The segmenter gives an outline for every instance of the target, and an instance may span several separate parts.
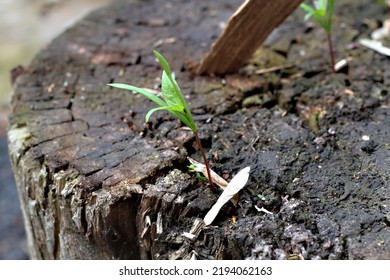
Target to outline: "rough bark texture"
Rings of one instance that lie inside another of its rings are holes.
[[[267,45],[260,49],[238,73],[220,77],[194,76],[191,70],[221,32],[221,22],[226,22],[242,2],[237,0],[215,1],[176,1],[150,0],[118,3],[90,15],[52,42],[16,80],[8,138],[10,151],[24,213],[32,257],[40,259],[201,259],[390,259],[390,172],[389,168],[390,102],[390,62],[388,58],[356,46],[349,51],[349,72],[330,75],[325,34],[318,26],[306,26],[299,8],[272,36]],[[238,208],[229,202],[224,206],[211,227],[204,229],[193,243],[181,236],[189,231],[197,218],[203,218],[221,193],[210,191],[206,184],[188,172],[186,157],[190,156],[201,162],[193,136],[167,113],[157,112],[146,125],[143,116],[154,105],[141,96],[105,86],[110,82],[123,82],[149,88],[159,88],[161,69],[151,53],[156,48],[170,61],[199,128],[199,136],[213,169],[227,181],[246,165],[252,167],[248,183],[241,192]],[[367,23],[377,16],[387,17],[386,10],[368,0],[341,0],[336,3],[334,22],[334,38],[337,58],[342,56],[356,38],[370,36]],[[261,75],[255,73],[264,68],[279,70]]]
[[[197,70],[199,74],[223,74],[235,72],[250,58],[257,48],[261,45],[271,32],[285,20],[297,7],[304,0],[246,0],[230,19],[221,35],[213,45],[211,49],[203,59]]]
[[[181,197],[180,184],[172,190],[166,186],[153,186],[157,178],[166,174],[166,170],[185,167],[187,151],[183,146],[191,147],[193,140],[188,131],[169,132],[180,124],[166,115],[155,123],[144,124],[144,115],[153,105],[143,98],[124,91],[110,89],[106,84],[110,82],[126,82],[152,88],[160,84],[155,80],[162,72],[152,55],[152,49],[158,49],[173,63],[172,68],[176,71],[185,69],[184,61],[196,61],[202,52],[220,32],[218,23],[226,20],[238,6],[240,1],[226,1],[222,4],[198,0],[196,5],[182,1],[155,1],[124,1],[93,13],[56,39],[36,57],[26,71],[18,77],[12,102],[13,108],[8,136],[11,157],[22,203],[32,259],[126,259],[153,258],[151,242],[155,239],[148,220],[163,213],[164,219],[172,220],[182,215],[189,198]],[[239,96],[237,87],[227,87],[226,92],[221,91],[222,85],[218,79],[192,79],[189,72],[178,72],[183,90],[193,96],[204,96],[190,105],[218,113],[228,110]],[[207,92],[213,91],[214,95],[207,97]]]

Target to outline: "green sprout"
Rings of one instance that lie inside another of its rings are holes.
[[[206,182],[209,180],[199,172],[196,172],[196,177],[201,180]],[[194,171],[196,170],[196,166],[192,164],[188,166],[187,166],[190,171]]]
[[[178,85],[175,79],[175,75],[172,72],[170,66],[165,58],[157,51],[152,51],[163,69],[161,84],[161,94],[162,98],[145,89],[126,84],[116,83],[107,84],[116,88],[129,90],[143,95],[158,105],[158,107],[149,110],[145,117],[146,122],[148,122],[151,115],[158,110],[165,110],[184,123],[193,133],[200,151],[204,160],[210,184],[211,191],[214,189],[213,182],[211,176],[209,165],[207,160],[197,132],[198,130],[193,118],[190,110]]]
[[[327,34],[328,45],[331,64],[332,73],[335,73],[335,63],[333,47],[332,39],[331,37],[332,19],[334,7],[334,0],[313,0],[314,8],[304,3],[299,6],[308,13],[305,16],[305,22],[311,17],[324,29]]]

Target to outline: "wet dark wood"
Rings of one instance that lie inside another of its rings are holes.
[[[157,218],[162,215],[165,234],[170,223],[179,217],[184,219],[201,207],[196,204],[189,206],[189,202],[204,192],[203,188],[188,191],[188,177],[179,185],[163,181],[170,170],[185,170],[186,156],[195,151],[191,134],[187,131],[178,129],[182,125],[164,113],[157,113],[150,124],[144,124],[144,115],[153,105],[142,97],[106,86],[110,82],[126,82],[150,88],[158,87],[161,70],[152,54],[153,49],[159,50],[171,62],[184,92],[191,96],[190,106],[194,109],[195,118],[226,112],[235,108],[242,97],[242,90],[233,83],[226,85],[216,78],[194,77],[186,68],[197,61],[220,32],[219,23],[227,20],[241,1],[198,1],[194,4],[187,1],[154,1],[122,1],[91,14],[56,39],[32,61],[31,65],[15,79],[15,88],[12,102],[13,112],[10,118],[9,139],[10,153],[22,204],[31,255],[35,259],[145,259],[156,258],[155,247],[156,233],[153,229]],[[215,194],[209,199],[201,200],[204,211],[213,203]],[[211,133],[206,131],[201,137],[206,146]],[[257,78],[253,84],[262,87],[262,80]]]
[[[323,56],[326,42],[318,25],[305,30],[300,10],[273,34],[273,44],[259,50],[239,72],[223,78],[193,75],[192,69],[221,32],[220,23],[226,22],[242,2],[238,1],[123,1],[91,14],[51,43],[16,79],[8,137],[10,152],[26,225],[32,259],[257,259],[389,259],[390,230],[387,205],[390,200],[389,150],[390,120],[389,112],[390,60],[364,48],[351,52],[350,74],[328,75],[328,59]],[[219,196],[187,170],[187,156],[200,160],[192,135],[166,113],[157,112],[148,124],[144,124],[145,113],[154,105],[139,96],[107,87],[107,82],[124,82],[150,88],[158,88],[161,70],[152,54],[152,49],[157,49],[170,61],[199,126],[199,135],[213,169],[228,180],[245,166],[252,166],[249,181],[241,193],[238,208],[227,202],[211,227],[203,228],[198,239],[191,241],[183,237],[183,232],[190,232],[196,219],[204,217]],[[334,19],[335,33],[337,53],[342,54],[353,38],[367,35],[354,30],[365,14],[369,18],[381,14],[380,7],[368,1],[339,0]],[[260,76],[255,73],[263,67],[285,66],[294,63],[294,68]]]

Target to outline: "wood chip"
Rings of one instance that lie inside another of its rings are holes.
[[[383,46],[382,42],[368,39],[360,39],[359,42],[362,45],[383,55],[388,56],[390,56],[390,48]]]
[[[203,219],[206,226],[211,224],[214,220],[220,210],[226,203],[228,201],[237,193],[244,187],[248,180],[249,176],[250,167],[245,167],[247,168],[242,169],[239,173],[235,175],[221,195],[213,206],[206,215],[204,219]]]
[[[211,176],[214,183],[220,187],[221,189],[225,190],[228,184],[228,182],[212,170],[210,169]],[[208,174],[206,168],[206,166],[204,164],[200,163],[193,159],[189,157],[188,156],[188,160],[189,160],[191,164],[195,166],[195,171],[197,172],[201,172],[208,180]],[[238,203],[239,202],[239,198],[238,194],[231,198],[231,201],[235,207]]]

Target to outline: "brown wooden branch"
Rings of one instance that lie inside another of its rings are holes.
[[[292,13],[303,0],[246,0],[239,8],[230,19],[226,27],[218,39],[212,46],[210,50],[202,60],[197,70],[198,74],[221,74],[230,73],[238,70],[264,41],[270,33]]]

